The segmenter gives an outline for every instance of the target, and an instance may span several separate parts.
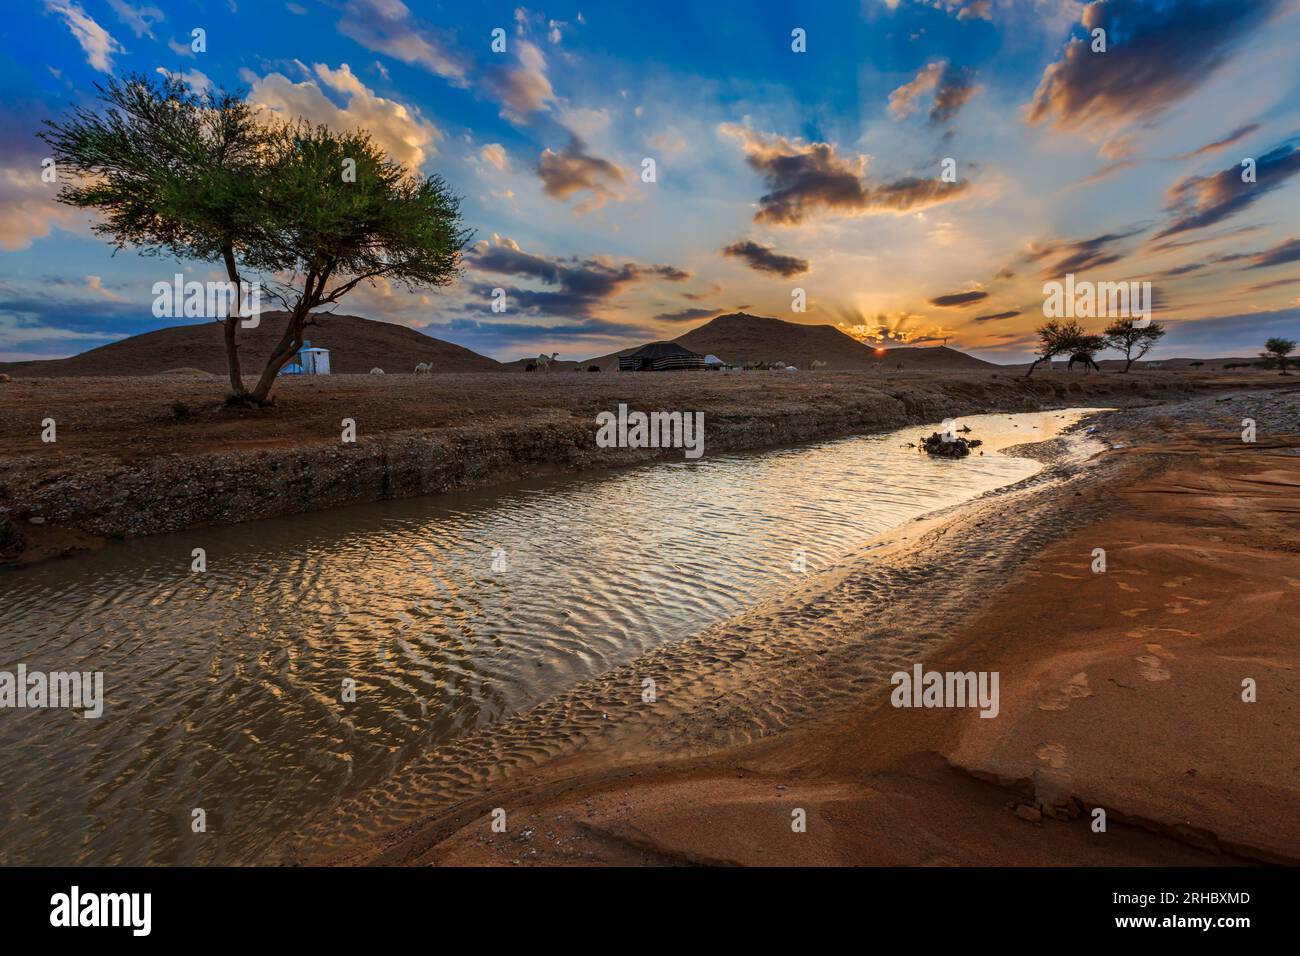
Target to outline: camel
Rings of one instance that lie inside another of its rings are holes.
[[[811,369],[816,370],[824,368],[827,366],[827,362],[820,360],[813,360],[811,363]]]
[[[1079,351],[1072,354],[1067,366],[1067,371],[1071,370],[1076,362],[1083,363],[1085,374],[1093,370],[1100,372],[1100,368],[1094,360],[1092,351]]]
[[[425,374],[431,374],[432,370],[432,366],[431,363],[425,362],[421,362],[415,367],[414,374],[418,375]]]
[[[525,372],[531,372],[536,371],[537,367],[536,362],[528,362],[525,367]]]
[[[539,369],[543,371],[550,371],[550,366],[558,358],[558,353],[552,353],[549,357],[543,354],[538,356],[535,362]]]

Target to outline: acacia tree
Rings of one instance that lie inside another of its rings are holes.
[[[180,78],[140,75],[98,87],[104,110],[77,108],[65,123],[48,122],[43,138],[53,148],[58,169],[71,175],[59,194],[60,201],[101,213],[95,229],[120,248],[134,247],[144,254],[222,262],[235,285],[254,277],[287,308],[286,327],[251,393],[245,388],[238,351],[236,309],[223,316],[232,400],[267,403],[278,372],[302,345],[302,329],[313,309],[334,304],[363,281],[389,280],[410,289],[450,284],[459,273],[460,255],[472,235],[460,227],[459,200],[439,177],[412,173],[386,156],[365,131],[339,133],[258,113],[247,102],[245,92],[194,94]]]
[[[1137,326],[1133,317],[1115,319],[1103,332],[1105,347],[1122,352],[1125,357],[1126,363],[1122,371],[1127,374],[1134,362],[1144,357],[1157,342],[1166,334],[1167,330],[1162,324],[1153,322],[1145,326]]]
[[[1280,337],[1274,337],[1267,340],[1265,344],[1265,350],[1260,356],[1271,364],[1275,364],[1281,369],[1280,374],[1288,376],[1287,365],[1290,354],[1295,350],[1297,345],[1296,341]]]
[[[361,282],[391,281],[410,290],[448,285],[459,275],[461,253],[473,235],[460,227],[459,199],[438,176],[410,175],[401,164],[391,161],[365,130],[340,134],[300,122],[281,126],[277,131],[274,158],[266,173],[271,188],[264,197],[264,239],[250,250],[250,259],[260,268],[272,274],[267,286],[289,312],[284,331],[270,357],[250,398],[257,403],[266,402],[279,371],[302,346],[303,327],[313,309],[336,303]]]
[[[240,263],[261,238],[260,195],[274,130],[256,121],[255,112],[240,94],[216,90],[198,96],[180,77],[136,74],[122,80],[114,78],[96,87],[102,108],[76,107],[63,122],[47,121],[40,136],[51,148],[61,182],[59,202],[100,213],[92,228],[119,249],[131,247],[148,256],[170,255],[177,259],[220,262],[237,290],[242,280]],[[230,386],[235,396],[245,396],[236,337],[240,320],[236,308],[229,308],[223,320]]]
[[[1100,346],[1098,337],[1087,335],[1077,321],[1053,319],[1035,329],[1039,340],[1039,346],[1035,354],[1035,359],[1026,372],[1026,378],[1030,377],[1038,365],[1045,361],[1049,362],[1058,355],[1076,351],[1096,351]]]

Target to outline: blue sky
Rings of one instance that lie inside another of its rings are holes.
[[[419,295],[384,286],[357,288],[337,310],[405,324],[501,359],[552,351],[578,359],[683,331],[736,308],[797,321],[835,324],[871,343],[948,343],[998,361],[1021,361],[1042,318],[1043,283],[1070,271],[1093,281],[1151,280],[1169,334],[1160,355],[1253,355],[1269,335],[1300,337],[1300,15],[1294,0],[1101,0],[864,0],[858,3],[466,3],[83,0],[15,0],[0,28],[0,360],[64,356],[154,328],[151,285],[182,270],[197,279],[222,277],[207,263],[178,263],[111,248],[40,179],[39,123],[93,98],[93,84],[113,73],[176,71],[195,86],[243,87],[262,108],[340,127],[363,126],[408,167],[443,176],[459,194],[476,240],[457,285]],[[507,289],[508,313],[490,311],[494,287]],[[1242,159],[1256,160],[1257,181],[1241,183]],[[1107,51],[1091,52],[1092,29],[1106,30]],[[940,180],[942,160],[955,160],[956,183]],[[792,312],[793,289],[806,291],[807,312]],[[506,31],[505,53],[491,50],[493,28]],[[641,181],[644,159],[656,161],[656,182]],[[791,50],[793,29],[804,30],[806,52]],[[193,29],[204,30],[206,50],[193,50]]]

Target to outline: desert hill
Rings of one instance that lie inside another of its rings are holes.
[[[348,315],[327,314],[315,316],[316,324],[307,326],[303,337],[314,345],[330,349],[331,371],[336,374],[367,373],[376,366],[387,372],[411,373],[419,362],[432,363],[434,372],[496,371],[502,368],[499,362],[457,345],[425,335],[405,326]],[[197,325],[176,326],[145,333],[67,358],[0,364],[0,371],[17,376],[151,375],[178,369],[194,369],[223,376],[227,374],[222,325],[214,321]],[[244,377],[257,376],[284,330],[284,312],[263,312],[258,328],[240,330],[240,353]]]
[[[890,367],[903,363],[905,369],[965,369],[998,368],[992,364],[947,347],[901,347],[887,349],[881,354],[830,325],[808,325],[742,313],[734,313],[721,316],[672,340],[700,354],[713,354],[731,364],[783,361],[804,370],[810,369],[814,360],[825,362],[829,370],[847,370],[871,368],[883,363]],[[590,360],[606,370],[617,368],[618,356],[637,350],[638,346]]]

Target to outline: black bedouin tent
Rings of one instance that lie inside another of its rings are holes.
[[[647,345],[628,355],[619,356],[619,371],[698,369],[704,368],[704,357],[672,342],[655,342]]]

